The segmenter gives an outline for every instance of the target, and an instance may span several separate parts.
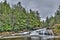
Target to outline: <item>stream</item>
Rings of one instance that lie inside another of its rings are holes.
[[[60,38],[52,38],[48,39],[38,38],[32,38],[26,37],[28,38],[23,37],[25,38],[21,37],[20,38],[16,38],[4,39],[0,39],[1,40],[60,40]]]
[[[45,28],[43,29],[41,29],[33,31],[29,34],[31,36],[25,37],[27,36],[21,37],[12,38],[8,38],[0,39],[1,40],[60,40],[60,35],[59,38],[55,38],[54,34],[53,34],[52,30],[49,30],[50,33],[51,31],[52,35],[48,33],[48,32]],[[29,32],[26,32],[22,34],[27,34]]]

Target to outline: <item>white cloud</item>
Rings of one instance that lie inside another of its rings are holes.
[[[0,0],[0,2],[4,2],[4,0]]]
[[[30,8],[33,10],[39,10],[40,14],[43,20],[44,19],[46,18],[46,16],[54,15],[54,14],[57,9],[59,4],[60,4],[60,0],[6,0],[12,5],[15,4],[19,1],[21,2],[23,6],[27,9],[31,9]],[[2,1],[3,0],[1,0],[1,1]]]

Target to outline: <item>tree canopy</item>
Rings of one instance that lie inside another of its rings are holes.
[[[26,29],[30,30],[29,29],[31,28],[40,27],[41,23],[40,21],[40,17],[38,16],[39,14],[37,10],[37,12],[33,11],[30,9],[30,12],[26,11],[26,10],[23,6],[22,8],[21,2],[19,2],[13,6],[12,5],[12,9],[10,6],[7,2],[6,0],[5,1],[0,3],[0,31],[15,31],[20,30],[18,31]]]

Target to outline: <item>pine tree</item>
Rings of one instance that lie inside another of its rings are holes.
[[[40,28],[40,22],[41,24],[40,20],[39,13],[31,10],[30,8],[30,13],[27,11],[26,10],[23,6],[22,8],[21,2],[19,2],[13,6],[12,5],[12,9],[10,6],[7,2],[6,0],[2,3],[0,3],[0,31],[16,31],[17,32],[18,31],[27,29],[28,30],[32,28],[38,27],[39,26]]]
[[[47,15],[46,20],[46,27],[50,26],[49,25],[49,19]]]

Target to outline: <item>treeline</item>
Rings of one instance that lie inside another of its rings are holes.
[[[47,27],[53,27],[54,25],[58,25],[56,26],[59,30],[60,28],[59,24],[60,26],[60,5],[59,7],[55,13],[55,16],[48,17],[47,15],[45,23],[43,20],[43,22],[44,25],[42,26]]]
[[[0,3],[0,29],[1,33],[3,31],[16,31],[25,30],[23,29],[31,30],[33,28],[40,27],[41,25],[40,17],[39,16],[39,12],[37,11],[32,11],[30,8],[30,12],[26,11],[26,10],[23,6],[22,8],[21,2],[19,2],[13,6],[11,8],[9,4],[9,2],[8,4],[6,0],[5,1]]]

